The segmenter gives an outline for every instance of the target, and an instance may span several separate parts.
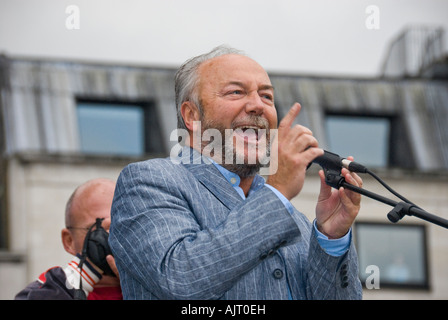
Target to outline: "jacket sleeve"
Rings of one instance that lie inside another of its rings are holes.
[[[358,260],[355,245],[351,239],[349,250],[340,256],[334,256],[327,253],[319,244],[316,237],[314,229],[313,229],[310,241],[310,245],[307,266],[307,280],[306,289],[307,299],[320,300],[358,300],[362,299],[362,286],[358,276]]]
[[[65,284],[66,276],[61,267],[56,267],[46,271],[39,276],[38,280],[31,283],[16,295],[15,298],[17,300],[74,300],[74,289],[68,289]]]
[[[78,295],[77,291],[80,287],[80,275],[78,267],[79,257],[74,257],[65,267],[54,267],[41,274],[38,279],[27,286],[15,296],[15,300],[74,300]],[[101,277],[87,261],[84,265],[82,272],[82,290],[84,299],[93,290],[93,286],[99,281]]]

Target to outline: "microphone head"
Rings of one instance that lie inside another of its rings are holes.
[[[324,154],[314,159],[312,162],[318,164],[324,169],[340,171],[342,167],[342,161],[343,159],[338,155],[325,150],[324,149]]]
[[[342,158],[338,155],[334,153],[324,150],[324,154],[316,158],[309,164],[308,169],[312,163],[316,163],[320,165],[324,169],[334,171],[339,171],[343,168],[345,168],[352,172],[363,173],[367,173],[368,169],[364,166],[356,162],[348,160],[349,159]]]

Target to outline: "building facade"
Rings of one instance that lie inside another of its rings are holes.
[[[16,293],[48,268],[66,263],[70,257],[64,252],[60,238],[66,201],[77,186],[92,178],[107,177],[115,180],[126,163],[154,157],[167,156],[177,141],[174,132],[176,125],[173,78],[175,70],[143,66],[134,66],[1,56],[0,61],[0,146],[2,151],[0,177],[0,299],[12,299]],[[276,96],[276,106],[280,119],[294,102],[299,101],[304,106],[297,122],[310,128],[323,148],[343,156],[354,155],[356,160],[370,167],[395,190],[430,213],[448,220],[448,80],[444,77],[421,76],[366,79],[334,78],[271,74]],[[396,224],[390,222],[386,215],[393,207],[363,196],[362,208],[353,232],[360,258],[360,276],[365,286],[364,299],[448,299],[448,230],[425,220],[406,216]],[[318,168],[314,164],[309,170],[303,191],[292,202],[312,220],[319,189]],[[392,199],[398,200],[370,176],[364,176],[364,188]]]

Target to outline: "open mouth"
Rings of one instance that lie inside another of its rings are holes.
[[[235,135],[246,142],[251,143],[258,143],[266,137],[266,129],[257,127],[258,126],[240,126],[234,130]]]

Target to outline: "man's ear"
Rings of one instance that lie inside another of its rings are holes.
[[[77,253],[75,247],[75,243],[72,235],[70,231],[66,228],[65,228],[61,230],[61,235],[63,246],[66,252],[71,253],[69,254],[76,255]]]
[[[197,107],[193,102],[189,101],[186,101],[182,103],[181,108],[181,113],[185,124],[188,130],[192,132],[194,128],[193,125],[194,121],[200,121],[200,116],[199,111]]]

